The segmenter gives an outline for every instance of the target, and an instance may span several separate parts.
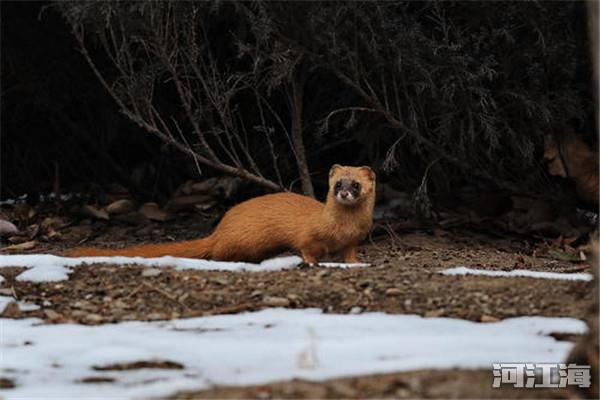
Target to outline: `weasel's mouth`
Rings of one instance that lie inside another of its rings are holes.
[[[336,195],[335,197],[338,202],[345,205],[352,205],[356,203],[357,199],[351,192],[341,191],[339,191]]]

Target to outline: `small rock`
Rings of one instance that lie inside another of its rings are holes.
[[[74,302],[72,305],[73,308],[83,309],[84,310],[88,310],[95,309],[95,307],[91,302],[83,300],[81,300]]]
[[[251,298],[255,298],[262,297],[263,293],[261,290],[257,290],[253,291],[250,295]]]
[[[18,305],[15,301],[10,301],[5,307],[3,311],[2,311],[0,315],[3,317],[13,318],[17,318],[21,316],[21,311]]]
[[[92,313],[91,314],[87,314],[85,317],[85,319],[87,322],[96,323],[103,321],[103,317],[101,315]]]
[[[214,204],[215,202],[212,196],[202,195],[189,195],[185,196],[181,196],[175,197],[169,200],[165,206],[165,211],[177,211],[182,209],[189,208],[193,207],[197,205],[205,205]]]
[[[124,309],[128,308],[128,305],[124,301],[120,299],[115,299],[110,305],[112,309]]]
[[[350,308],[349,314],[359,314],[364,310],[361,307],[357,306]]]
[[[163,272],[159,269],[155,268],[148,268],[143,270],[141,275],[144,277],[154,277],[159,275]]]
[[[9,236],[18,233],[18,228],[12,223],[3,219],[0,219],[0,237],[5,236]]]
[[[334,397],[341,398],[357,398],[357,390],[352,387],[350,383],[348,383],[337,381],[333,381],[329,385],[334,394]]]
[[[44,309],[44,314],[45,314],[47,318],[53,321],[61,320],[63,318],[62,315],[50,309],[46,309],[45,311]]]
[[[258,392],[257,391],[256,396],[257,398],[263,400],[269,399],[272,397],[271,393],[265,390],[262,390]]]
[[[201,182],[196,182],[189,185],[189,193],[185,194],[196,194],[200,193],[209,195],[215,198],[224,199],[228,199],[238,192],[241,186],[242,180],[236,177],[220,176],[222,177],[214,177]]]
[[[128,213],[134,210],[134,204],[131,200],[127,199],[122,199],[113,202],[106,207],[106,212],[109,214],[123,214]]]
[[[322,270],[321,270],[316,273],[316,277],[318,278],[322,278],[327,276],[330,275],[331,272],[329,270],[325,269],[324,269]]]
[[[229,284],[229,280],[225,278],[214,278],[209,281],[212,283],[214,283],[222,286],[226,286]]]
[[[444,310],[442,309],[438,309],[436,310],[432,310],[428,311],[423,315],[427,318],[435,318],[440,317],[444,314]]]
[[[49,228],[48,231],[45,236],[48,239],[53,239],[57,238],[61,236],[61,234],[55,230],[51,228]]]
[[[499,320],[499,319],[493,316],[487,315],[483,315],[480,317],[480,321],[484,323],[489,323],[498,322]]]
[[[157,203],[152,202],[148,202],[141,206],[139,210],[144,216],[150,220],[161,222],[164,222],[172,218],[172,215],[169,213],[160,209]]]
[[[62,218],[58,217],[46,217],[41,223],[41,228],[45,230],[55,230],[63,228],[66,224],[64,220]]]
[[[89,205],[86,205],[81,208],[81,213],[85,215],[96,219],[105,220],[109,220],[109,216],[107,212],[103,209],[99,209],[93,206]]]
[[[402,294],[402,289],[394,287],[390,288],[388,288],[385,292],[386,295],[391,296],[396,296]]]
[[[157,312],[153,312],[153,313],[148,314],[146,318],[148,320],[158,320],[167,319],[164,317],[166,316],[162,314]]]
[[[268,296],[263,299],[264,303],[269,306],[274,307],[284,307],[289,306],[290,302],[290,300],[286,298],[282,297]]]

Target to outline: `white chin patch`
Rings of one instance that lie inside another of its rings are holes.
[[[338,192],[338,195],[336,195],[336,200],[340,203],[346,205],[351,205],[355,203],[355,197],[350,194],[345,198],[342,198]]]

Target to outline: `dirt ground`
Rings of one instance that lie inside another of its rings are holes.
[[[252,398],[259,399],[282,398],[330,398],[334,399],[347,398],[442,398],[447,399],[462,398],[482,399],[486,398],[501,399],[530,398],[564,398],[569,395],[562,389],[518,389],[506,387],[492,388],[493,378],[489,371],[471,370],[446,370],[436,371],[430,370],[339,379],[322,382],[313,382],[302,380],[295,380],[267,385],[260,385],[252,387],[217,387],[210,390],[199,392],[180,393],[174,398],[183,399],[212,398]]]
[[[488,234],[466,229],[420,229],[374,237],[361,246],[359,253],[361,260],[371,263],[372,267],[347,269],[311,267],[283,271],[254,273],[182,271],[165,268],[157,269],[139,266],[103,265],[77,267],[67,281],[52,283],[19,282],[14,279],[23,268],[3,268],[0,273],[6,280],[0,287],[0,293],[40,306],[38,310],[23,312],[14,307],[6,308],[3,317],[39,317],[50,323],[76,322],[86,324],[96,324],[130,320],[157,320],[242,312],[274,306],[296,308],[319,307],[326,312],[353,313],[380,311],[396,314],[416,314],[428,317],[456,317],[484,323],[512,317],[531,315],[574,317],[584,319],[592,302],[591,282],[521,278],[489,278],[477,276],[443,276],[438,272],[447,267],[465,266],[498,270],[527,269],[537,271],[584,272],[589,270],[589,265],[572,254],[559,251],[548,242]],[[548,398],[563,397],[565,393],[549,389],[541,390],[491,389],[492,371],[450,371],[423,371],[339,379],[320,383],[296,381],[240,388],[215,388],[208,391],[178,394],[182,398],[234,398],[397,397],[450,398],[461,397],[482,398]],[[163,237],[180,239],[192,237],[198,222],[181,220],[169,226],[157,224],[147,227],[141,235],[122,234],[119,240],[120,245]],[[58,254],[64,249],[81,243],[81,238],[65,229],[60,241],[41,242],[31,252],[46,252]],[[97,227],[90,226],[96,234],[85,245],[105,245],[115,243],[114,233],[108,225],[98,233]],[[558,340],[575,340],[557,331],[553,336]]]

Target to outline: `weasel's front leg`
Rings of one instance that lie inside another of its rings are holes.
[[[309,265],[313,266],[318,264],[318,260],[317,256],[313,253],[306,251],[302,251],[302,256],[304,263]]]
[[[345,249],[343,253],[344,262],[347,263],[358,263],[357,250],[356,246],[350,246]]]

